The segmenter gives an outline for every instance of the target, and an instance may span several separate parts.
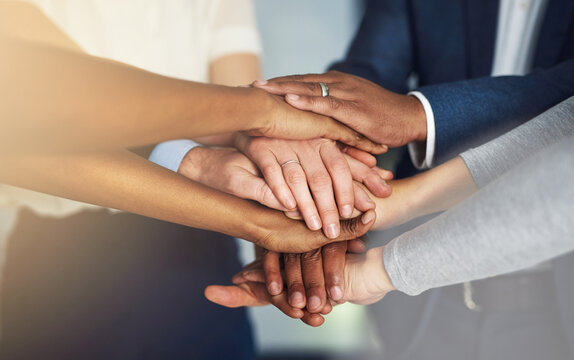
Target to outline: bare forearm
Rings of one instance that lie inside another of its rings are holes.
[[[476,192],[477,188],[464,162],[460,157],[457,157],[431,170],[416,176],[412,181],[416,181],[415,186],[416,196],[412,200],[417,210],[416,215],[417,217],[448,209]]]
[[[318,231],[309,231],[303,223],[286,218],[282,212],[269,209],[251,202],[207,188],[124,150],[112,152],[70,155],[36,155],[0,157],[2,168],[0,175],[1,182],[72,199],[114,208],[189,226],[216,231],[243,238],[271,250],[282,252],[305,252],[322,246],[329,242],[353,239],[361,236],[370,229],[374,221],[374,213],[368,212],[363,217],[341,222],[341,236],[331,240]]]
[[[0,40],[4,53],[0,61],[0,78],[2,82],[0,97],[0,118],[4,125],[0,137],[3,150],[20,148],[24,145],[31,147],[99,149],[142,145],[185,136],[193,137],[253,128],[249,122],[254,121],[265,106],[257,101],[264,101],[265,97],[255,95],[255,90],[201,84],[169,78],[147,72],[127,65],[55,47],[17,40]]]
[[[27,41],[76,52],[81,56],[88,56],[85,52],[58,27],[37,8],[32,4],[21,2],[2,2],[0,6],[0,35],[19,41]],[[258,77],[257,57],[253,55],[242,54],[223,57],[212,64],[212,83],[231,86],[249,83]],[[230,139],[230,135],[216,135],[211,139],[203,138],[200,142],[204,139],[210,144],[224,144]],[[239,71],[235,68],[231,68],[237,62],[241,62],[246,68]],[[84,87],[92,88],[86,75],[82,74],[82,81],[85,81]],[[99,117],[101,108],[106,110],[107,106],[102,106],[92,113],[93,117]],[[68,100],[75,101],[76,94]],[[129,104],[123,103],[122,109]],[[192,106],[189,102],[186,106]],[[159,113],[162,109],[157,109]],[[118,117],[123,114],[118,113]]]
[[[377,204],[377,221],[375,228],[382,229],[398,225],[418,217],[448,209],[476,192],[477,188],[467,167],[461,157],[457,157],[435,168],[415,176],[390,182],[394,193],[388,198],[373,198]]]
[[[256,232],[245,219],[246,215],[265,217],[268,213],[249,202],[204,187],[170,171],[162,168],[127,151],[122,150],[101,154],[25,156],[5,158],[1,159],[3,167],[0,181],[15,185],[72,199],[114,208],[185,225],[222,232],[255,240]]]

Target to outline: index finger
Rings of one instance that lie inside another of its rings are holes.
[[[286,75],[273,78],[266,81],[265,80],[261,81],[255,81],[258,83],[264,83],[266,82],[271,83],[285,81],[290,81],[313,82],[330,82],[337,81],[340,73],[334,71],[330,71],[325,73],[319,74],[314,73],[306,74],[302,74]]]
[[[342,241],[340,242],[332,243],[324,246],[322,249],[323,265],[323,272],[324,272],[326,288],[329,294],[330,298],[336,302],[343,298],[344,278],[345,255],[347,251],[347,241]]]
[[[321,137],[331,139],[373,154],[381,154],[387,152],[389,146],[376,143],[361,134],[332,118],[324,117],[322,128],[323,129]]]
[[[283,283],[281,273],[280,258],[280,254],[276,252],[268,250],[265,251],[262,257],[264,274],[267,287],[269,294],[273,296],[279,295],[283,290]]]
[[[303,279],[307,300],[306,302],[308,311],[312,313],[318,313],[323,309],[327,301],[327,296],[325,289],[325,281],[323,272],[321,248],[313,251],[308,252],[301,254],[301,263]]]

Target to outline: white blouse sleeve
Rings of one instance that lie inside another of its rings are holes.
[[[209,60],[211,61],[224,56],[235,53],[249,53],[259,55],[261,54],[261,42],[256,22],[253,4],[251,0],[220,0],[217,2],[213,25],[212,39],[210,43]]]

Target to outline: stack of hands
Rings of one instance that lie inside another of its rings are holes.
[[[299,319],[312,326],[319,326],[335,304],[347,302],[369,304],[378,301],[394,288],[383,265],[383,247],[368,250],[362,238],[354,238],[373,228],[386,228],[409,220],[398,197],[390,197],[392,173],[376,167],[376,158],[370,153],[323,138],[311,140],[284,140],[241,133],[235,133],[229,148],[196,147],[189,152],[180,165],[179,173],[193,180],[239,197],[254,200],[268,207],[284,212],[287,217],[304,221],[309,230],[322,232],[330,239],[351,239],[346,241],[337,241],[303,253],[290,252],[313,247],[303,237],[298,247],[281,244],[265,244],[257,249],[257,258],[233,278],[234,286],[209,286],[204,293],[209,300],[227,307],[274,305],[287,315]],[[284,98],[286,102],[297,108],[328,116],[343,123],[374,143],[397,146],[426,138],[426,125],[422,106],[415,98],[390,92],[364,79],[336,72],[320,75],[289,76],[265,81],[256,81],[252,85]],[[329,84],[330,96],[324,96],[320,83]],[[393,186],[401,186],[401,181],[394,181]],[[387,146],[382,146],[379,153],[386,151]]]

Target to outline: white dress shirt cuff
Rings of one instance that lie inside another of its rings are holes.
[[[434,159],[436,144],[436,136],[435,123],[433,111],[429,101],[421,92],[417,91],[408,92],[408,95],[416,97],[422,104],[426,115],[427,131],[427,137],[426,142],[418,141],[412,142],[408,144],[408,148],[411,159],[415,167],[420,170],[431,168],[434,164]]]
[[[175,140],[164,142],[156,146],[149,157],[149,160],[172,171],[177,172],[183,159],[191,149],[199,145],[191,140],[181,139],[183,140]]]

